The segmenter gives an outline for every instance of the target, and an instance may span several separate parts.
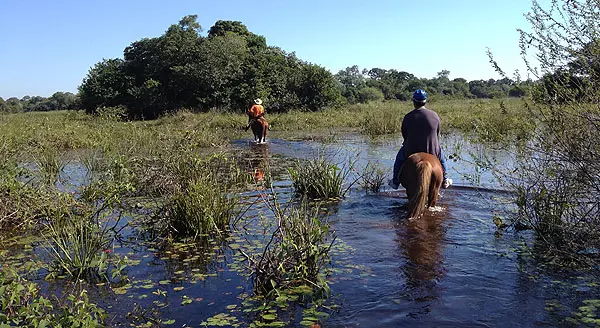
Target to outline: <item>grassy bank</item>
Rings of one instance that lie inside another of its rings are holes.
[[[0,115],[0,151],[17,150],[23,154],[35,154],[41,149],[51,148],[59,150],[80,149],[101,149],[105,151],[125,152],[142,150],[152,153],[159,149],[171,148],[183,144],[197,148],[219,148],[227,145],[228,139],[246,137],[250,134],[241,130],[245,126],[246,116],[239,114],[209,113],[195,114],[183,112],[150,121],[124,122],[89,116],[79,112],[36,112],[20,114]],[[402,117],[413,108],[410,102],[384,102],[348,106],[337,109],[329,109],[319,112],[293,112],[281,114],[269,113],[267,108],[267,117],[272,128],[270,133],[274,136],[286,138],[331,129],[342,129],[355,131],[374,136],[400,132]],[[433,99],[427,106],[440,114],[444,132],[458,131],[472,134],[478,126],[489,125],[501,135],[521,135],[531,130],[533,125],[527,120],[528,115],[521,99],[487,100],[451,100]]]

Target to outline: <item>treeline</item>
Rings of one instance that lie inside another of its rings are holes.
[[[195,15],[185,16],[178,24],[171,25],[162,36],[137,40],[124,49],[124,58],[106,59],[94,65],[78,88],[78,94],[57,92],[49,98],[37,97],[11,98],[5,101],[0,98],[0,112],[19,112],[37,110],[84,109],[89,113],[95,113],[105,107],[121,107],[131,118],[154,118],[164,113],[184,108],[196,111],[220,110],[239,112],[246,111],[254,98],[262,98],[270,112],[280,112],[296,109],[315,111],[328,107],[382,100],[409,100],[414,89],[422,88],[432,95],[442,95],[450,97],[485,98],[518,97],[525,95],[532,82],[518,82],[508,79],[467,81],[461,78],[449,79],[449,71],[444,70],[431,79],[419,78],[407,72],[377,68],[360,70],[356,65],[333,74],[323,67],[300,60],[292,53],[287,53],[278,47],[268,46],[264,37],[251,32],[239,21],[218,21],[208,31],[207,36],[201,36],[202,29]]]
[[[14,97],[9,98],[6,100],[0,97],[0,113],[17,113],[35,111],[43,111],[66,110],[75,109],[79,107],[78,97],[74,94],[70,92],[55,92],[52,96],[47,98],[38,96],[26,96],[21,99]]]
[[[459,98],[492,98],[521,97],[525,95],[533,83],[532,81],[518,82],[505,78],[498,80],[491,79],[487,80],[474,80],[469,82],[462,78],[449,79],[450,72],[446,70],[439,72],[436,77],[431,79],[419,78],[410,73],[392,69],[388,70],[379,68],[365,69],[361,70],[355,65],[340,71],[335,75],[341,93],[349,104],[380,100],[409,100],[415,89],[423,89],[432,95],[441,95]]]
[[[245,110],[255,98],[262,98],[271,113],[299,109],[315,111],[327,107],[377,100],[407,100],[416,88],[423,88],[432,94],[487,98],[525,95],[525,91],[510,79],[468,82],[464,79],[449,80],[449,71],[441,71],[435,79],[420,79],[409,73],[375,68],[360,72],[357,66],[350,67],[334,75],[323,67],[300,60],[292,53],[287,53],[276,47],[268,46],[264,37],[250,32],[240,21],[219,21],[210,28],[206,37],[200,35],[202,30],[194,15],[184,17],[178,24],[172,25],[162,36],[135,41],[125,49],[123,59],[108,59],[96,64],[89,72],[79,89],[82,107],[91,113],[102,107],[122,106],[134,117],[152,118],[166,112],[183,108],[202,111],[213,109],[241,112]]]

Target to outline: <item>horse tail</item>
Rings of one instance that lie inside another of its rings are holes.
[[[415,194],[409,217],[415,219],[419,217],[425,209],[427,203],[429,192],[429,188],[431,180],[432,172],[432,165],[427,161],[421,161],[416,164],[417,185],[417,193]]]

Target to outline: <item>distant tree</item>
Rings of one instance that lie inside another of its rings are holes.
[[[115,106],[129,104],[133,101],[129,91],[133,85],[133,77],[125,75],[124,68],[124,61],[120,59],[106,59],[101,62],[96,64],[88,73],[79,89],[79,94],[83,108],[89,113],[94,113],[96,109],[102,106]]]
[[[454,89],[454,94],[457,95],[467,98],[469,98],[473,97],[469,89],[469,86],[466,79],[462,78],[456,78],[451,81],[452,87],[453,91]]]
[[[365,103],[373,101],[380,101],[384,99],[384,95],[382,91],[380,89],[373,87],[365,87],[360,89],[358,93],[360,103]]]
[[[220,36],[224,36],[228,33],[233,33],[237,35],[245,37],[251,35],[246,26],[239,21],[230,21],[218,20],[209,30],[208,34],[208,38]]]
[[[365,78],[359,69],[357,65],[354,65],[341,70],[335,75],[335,79],[339,82],[340,87],[342,96],[346,98],[347,102],[351,104],[359,102],[359,96],[358,94],[360,89],[366,86],[365,82]]]
[[[342,99],[333,77],[329,71],[322,67],[317,65],[308,64],[302,67],[302,72],[299,97],[303,107],[309,110],[314,111],[321,109],[328,106],[336,106],[341,104]]]
[[[2,112],[9,113],[18,113],[23,112],[23,107],[19,99],[15,97],[12,97],[7,99],[4,103],[1,108]]]

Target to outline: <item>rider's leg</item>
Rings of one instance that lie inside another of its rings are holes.
[[[449,179],[447,176],[447,169],[445,157],[443,152],[440,148],[440,156],[439,160],[443,170],[443,178],[442,187],[444,188],[448,188],[452,183],[452,179]]]
[[[389,184],[392,188],[397,189],[398,189],[400,183],[399,178],[400,172],[402,168],[403,164],[405,160],[404,150],[402,146],[396,156],[393,169],[393,176]]]
[[[249,116],[248,121],[248,123],[245,129],[246,131],[250,128],[252,123],[254,119],[255,118],[253,118]]]

